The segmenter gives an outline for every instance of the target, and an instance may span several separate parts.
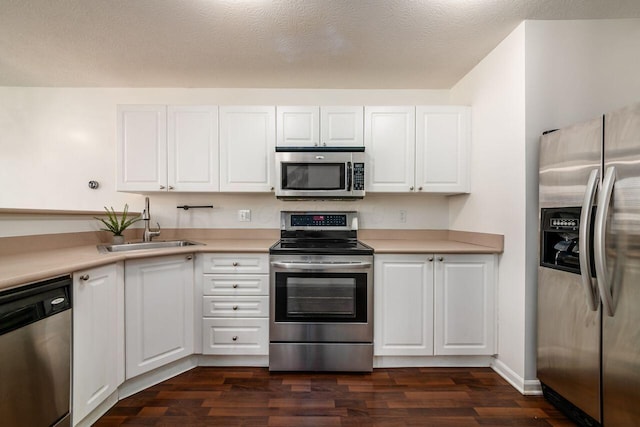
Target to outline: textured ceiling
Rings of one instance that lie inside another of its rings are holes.
[[[640,0],[0,0],[0,86],[193,87],[343,88],[407,88],[448,89],[472,68],[524,19],[579,19],[640,17]]]

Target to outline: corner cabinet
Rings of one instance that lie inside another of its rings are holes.
[[[275,141],[276,135],[275,106],[221,106],[219,110],[220,126],[220,191],[239,192],[268,192],[273,191],[273,186],[275,159]]]
[[[194,266],[193,255],[174,255],[170,256],[125,261],[125,307],[126,376],[129,379],[194,353]]]
[[[73,426],[81,421],[117,390],[118,386],[124,382],[124,276],[122,262],[91,269],[73,272],[73,396]]]
[[[405,254],[397,255],[375,255],[374,286],[374,356],[491,355],[496,353],[495,267],[496,255],[427,254],[423,255]]]
[[[461,106],[399,106],[395,107],[380,106],[376,107],[365,107],[365,143],[368,165],[366,190],[372,192],[403,192],[455,194],[469,192],[469,172],[470,108]]]
[[[277,146],[290,147],[354,147],[363,146],[363,106],[277,106]]]
[[[218,106],[119,105],[118,108],[117,191],[139,191],[143,192],[156,191],[219,191],[218,146]]]

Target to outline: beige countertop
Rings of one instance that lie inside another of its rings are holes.
[[[12,254],[5,243],[4,252],[0,253],[0,291],[33,282],[111,263],[132,259],[179,254],[218,252],[268,253],[270,247],[279,239],[270,229],[251,232],[257,238],[239,238],[233,233],[215,232],[220,238],[198,238],[196,232],[184,233],[180,238],[196,241],[204,245],[143,250],[114,253],[99,253],[96,243],[86,244],[94,237],[85,235],[66,237],[67,244],[62,247],[53,247],[51,235],[40,238],[32,236],[24,240],[23,250]],[[408,253],[468,253],[472,254],[501,253],[503,246],[503,236],[478,233],[459,232],[443,230],[432,231],[426,230],[403,231],[393,230],[381,231],[363,230],[360,240],[372,247],[377,254]],[[14,245],[19,241],[11,240],[9,244]],[[39,247],[38,242],[44,242]]]

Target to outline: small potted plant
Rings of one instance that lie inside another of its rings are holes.
[[[138,216],[132,218],[128,218],[128,206],[126,203],[121,217],[119,217],[112,206],[110,210],[105,206],[106,215],[107,219],[95,217],[94,218],[102,222],[105,226],[99,230],[108,231],[113,234],[113,244],[124,244],[124,237],[122,234],[124,230],[134,223],[142,219],[139,214]]]

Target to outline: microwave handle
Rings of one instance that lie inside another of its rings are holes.
[[[352,181],[352,164],[351,162],[347,162],[347,191],[351,191]]]

